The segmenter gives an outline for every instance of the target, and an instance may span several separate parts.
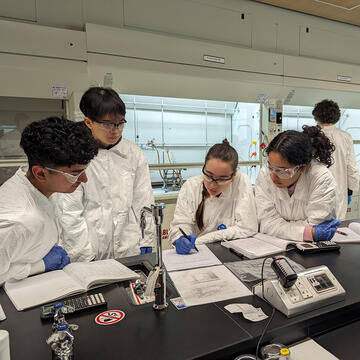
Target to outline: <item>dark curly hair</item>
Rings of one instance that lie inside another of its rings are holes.
[[[303,125],[303,132],[291,130],[286,131],[279,134],[272,140],[266,150],[267,154],[274,151],[279,153],[291,164],[295,166],[298,165],[307,165],[314,158],[329,167],[333,164],[332,154],[335,149],[335,147],[322,131],[320,126],[309,126]]]
[[[230,163],[234,173],[236,169],[238,162],[238,154],[236,150],[231,146],[227,139],[224,139],[222,143],[218,143],[212,146],[209,150],[206,156],[205,161],[205,166],[207,161],[213,158],[219,159],[225,162]],[[208,195],[207,190],[203,183],[202,195],[202,199],[197,209],[195,217],[196,217],[196,222],[201,232],[204,227],[203,219],[204,205],[205,200]]]
[[[334,124],[338,122],[340,118],[341,115],[339,107],[337,103],[331,100],[322,100],[322,101],[316,104],[312,112],[312,114],[317,121],[324,124]]]
[[[101,120],[104,116],[108,114],[115,115],[119,114],[125,116],[126,112],[126,108],[124,103],[119,96],[117,92],[110,88],[96,87],[92,87],[87,90],[83,95],[80,102],[80,108],[84,115],[93,121],[97,121]]]
[[[20,144],[27,156],[30,170],[33,165],[39,165],[53,167],[65,166],[69,167],[76,164],[87,164],[98,154],[98,146],[91,133],[78,123],[68,120],[55,117],[50,117],[43,120],[33,122],[26,126],[22,134]]]

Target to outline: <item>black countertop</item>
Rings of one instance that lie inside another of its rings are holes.
[[[100,308],[77,314],[67,318],[68,322],[77,324],[81,327],[75,335],[74,359],[112,359],[116,358],[133,359],[232,359],[239,353],[254,353],[255,347],[266,321],[255,323],[245,320],[241,314],[230,314],[223,308],[227,303],[246,302],[262,308],[266,314],[271,315],[271,307],[260,299],[254,296],[192,307],[179,311],[170,303],[167,311],[157,312],[152,309],[152,304],[137,306],[132,304],[125,290],[124,284],[119,283],[106,286],[88,293],[102,292],[108,302],[107,310],[121,310],[125,312],[125,318],[117,324],[109,326],[98,326],[94,320],[96,315],[104,310]],[[289,344],[302,339],[321,335],[355,321],[360,318],[360,287],[357,280],[360,273],[360,246],[356,244],[343,244],[340,253],[332,252],[302,256],[295,251],[285,254],[307,268],[324,264],[332,271],[347,292],[345,300],[289,319],[277,310],[263,342],[275,341]],[[8,319],[0,323],[0,329],[9,330],[12,360],[33,359],[46,359],[51,357],[50,347],[44,342],[51,333],[51,322],[40,322],[40,307],[18,312],[1,288],[0,293],[0,301]],[[208,245],[222,262],[238,261],[240,259],[218,243]],[[143,260],[154,263],[154,254],[137,256],[120,260],[127,266]],[[170,290],[176,297],[176,292],[169,283]]]

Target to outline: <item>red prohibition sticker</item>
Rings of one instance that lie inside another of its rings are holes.
[[[97,324],[102,325],[112,325],[119,322],[120,321],[125,317],[125,313],[123,311],[117,310],[108,310],[106,311],[101,313],[96,316],[95,321]]]

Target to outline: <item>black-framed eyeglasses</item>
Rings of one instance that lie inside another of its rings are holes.
[[[223,185],[231,181],[234,175],[235,171],[227,178],[222,178],[216,179],[210,175],[204,172],[205,165],[202,169],[202,172],[204,176],[204,180],[210,182],[215,182],[216,184]]]
[[[128,122],[124,119],[120,121],[116,123],[115,123],[108,121],[104,121],[92,120],[100,125],[98,126],[106,130],[110,131],[114,129],[117,129],[124,125],[124,124]]]

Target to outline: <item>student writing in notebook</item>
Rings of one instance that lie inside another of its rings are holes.
[[[254,197],[250,180],[247,175],[237,170],[238,158],[237,152],[226,139],[222,143],[216,144],[210,148],[207,154],[201,175],[188,179],[182,187],[178,197],[173,220],[170,225],[169,241],[176,247],[177,254],[187,254],[197,244],[208,243],[224,239],[229,240],[251,236],[257,232],[258,227]],[[180,228],[187,234],[190,240],[183,235]]]
[[[334,144],[336,148],[333,155],[334,159],[334,162],[330,169],[336,181],[339,195],[339,219],[344,220],[346,215],[347,209],[351,201],[351,196],[353,192],[357,192],[359,188],[359,171],[354,150],[354,146],[351,134],[336,127],[335,124],[340,120],[340,110],[336,102],[329,100],[323,100],[315,105],[312,113],[315,119],[320,126],[325,134]]]
[[[21,279],[40,272],[61,269],[70,261],[64,249],[57,245],[59,238],[59,233],[52,204],[48,198],[55,192],[71,193],[82,183],[87,181],[85,170],[89,162],[97,153],[97,144],[85,129],[80,129],[78,125],[71,121],[53,117],[31,123],[22,132],[20,144],[28,159],[28,166],[20,167],[14,175],[0,187],[0,284],[10,279]]]
[[[289,130],[278,134],[270,143],[266,150],[268,156],[267,165],[262,168],[256,181],[255,194],[258,218],[261,232],[289,240],[321,241],[331,239],[340,223],[336,218],[338,210],[336,183],[333,176],[328,168],[332,163],[332,154],[334,150],[334,146],[321,130],[319,126],[312,127],[304,126],[302,132]]]

